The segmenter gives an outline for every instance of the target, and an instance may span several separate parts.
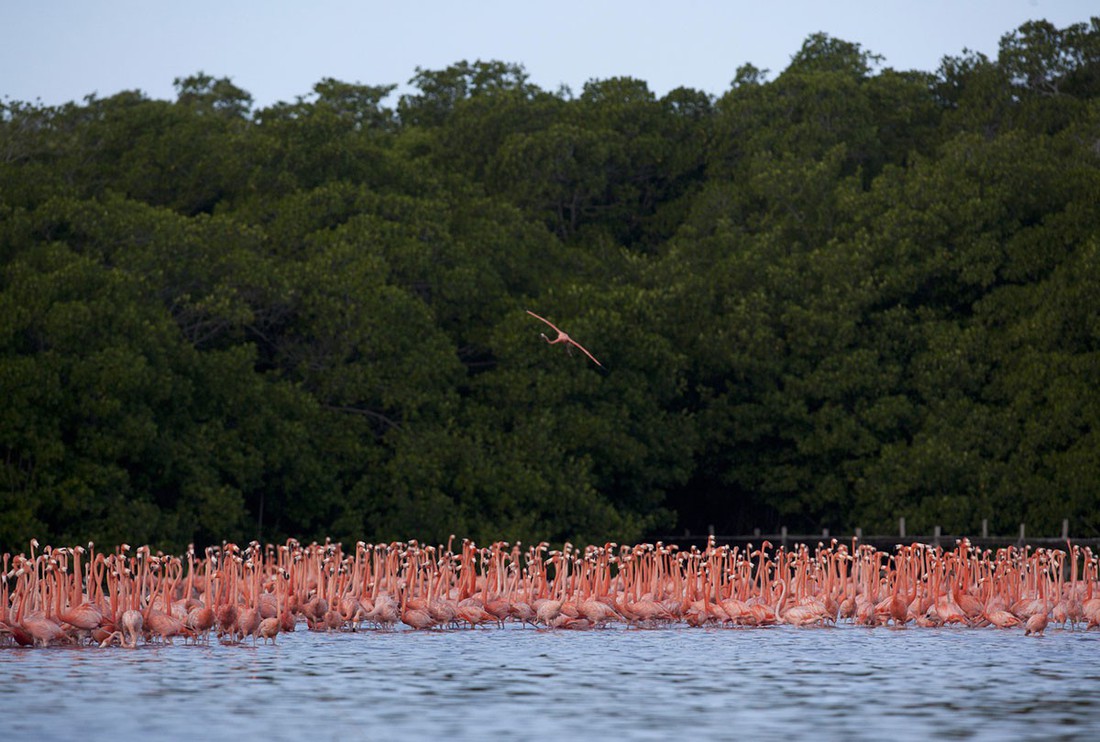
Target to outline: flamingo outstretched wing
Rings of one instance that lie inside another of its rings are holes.
[[[533,312],[529,310],[525,310],[528,314],[540,320],[552,328],[560,334],[564,334],[558,327],[548,320]]]
[[[601,368],[605,368],[602,365],[588,350],[578,343],[570,338],[568,342],[579,349],[595,363]]]

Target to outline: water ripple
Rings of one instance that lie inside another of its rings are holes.
[[[211,730],[211,739],[264,735],[272,739],[338,739],[406,735],[480,739],[496,734],[540,739],[560,735],[653,739],[689,735],[697,739],[727,738],[735,734],[812,734],[819,738],[873,739],[892,738],[1029,739],[1100,737],[1100,675],[1095,668],[1100,635],[1054,630],[1038,640],[995,630],[889,631],[842,626],[828,631],[775,627],[767,630],[613,629],[580,633],[510,628],[505,630],[315,634],[303,631],[280,637],[278,646],[181,646],[141,648],[135,651],[58,648],[43,650],[0,649],[0,692],[6,700],[5,740],[137,738],[182,739],[196,729]]]

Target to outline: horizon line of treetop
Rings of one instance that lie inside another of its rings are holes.
[[[396,120],[401,121],[400,111],[420,96],[402,92],[387,110],[386,104],[400,87],[398,83],[368,84],[344,81],[327,75],[314,85],[310,93],[295,96],[294,102],[279,100],[267,106],[254,107],[251,93],[233,83],[233,76],[215,77],[200,69],[190,76],[173,78],[179,102],[192,98],[214,96],[229,111],[248,117],[271,110],[341,98],[359,105],[368,101],[379,109],[393,111]],[[431,70],[418,66],[406,85],[420,90],[422,95],[439,95],[456,100],[489,92],[499,93],[507,90],[533,96],[548,92],[531,83],[524,63],[478,59],[471,63],[464,58],[441,70]],[[862,48],[861,43],[845,41],[820,30],[809,35],[779,76],[806,64],[819,64],[823,59],[843,60],[840,66],[866,75],[874,71],[939,75],[960,63],[969,65],[990,63],[987,54],[964,48],[957,55],[945,54],[935,72],[917,69],[900,70],[885,64],[885,56]],[[1033,20],[1002,36],[998,61],[1012,52],[1022,36],[1037,34],[1057,38],[1087,34],[1090,23],[1080,22],[1060,30],[1045,20]],[[686,86],[672,87],[664,97],[673,97],[680,92],[701,93],[712,100],[742,86],[768,84],[770,69],[746,62],[737,67],[726,91],[715,93]],[[630,75],[602,78],[592,77],[583,84],[581,96],[588,87],[615,80],[628,80],[648,87],[648,81]],[[551,95],[567,101],[575,99],[571,86],[561,82]],[[136,95],[149,100],[157,100],[139,89],[124,89],[110,95]],[[81,98],[86,104],[98,99],[98,92],[93,92]],[[14,106],[31,102],[12,100]],[[1094,16],[1090,22],[1094,27],[1098,21]],[[73,105],[74,100],[59,105]]]

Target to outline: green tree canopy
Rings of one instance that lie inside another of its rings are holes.
[[[200,73],[176,79],[176,100],[153,100],[136,90],[55,106],[0,102],[0,496],[0,546],[19,549],[26,539],[150,543],[169,550],[230,539],[444,540],[453,533],[481,540],[626,541],[690,530],[890,531],[902,515],[914,531],[972,532],[985,520],[995,532],[1056,533],[1063,517],[1083,536],[1100,530],[1100,274],[1100,18],[1062,28],[1036,20],[1004,35],[996,59],[963,50],[932,71],[898,70],[856,43],[813,33],[775,76],[746,63],[719,97],[681,86],[661,96],[635,77],[592,78],[579,93],[540,90],[518,63],[481,60],[415,72],[411,91],[391,102],[396,86],[323,79],[301,97],[259,109],[232,80]],[[595,354],[601,365],[539,337],[547,329],[524,310],[545,315]]]

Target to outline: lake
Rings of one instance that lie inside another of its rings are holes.
[[[333,740],[449,737],[454,739],[523,738],[726,739],[742,735],[815,736],[819,739],[1100,739],[1100,633],[1048,628],[1045,637],[1030,637],[1017,630],[954,628],[866,628],[842,624],[834,628],[614,628],[586,631],[551,631],[511,625],[503,629],[321,633],[300,630],[279,636],[277,645],[142,646],[137,649],[54,647],[43,649],[0,648],[0,695],[5,703],[3,740],[124,739],[243,738]]]

